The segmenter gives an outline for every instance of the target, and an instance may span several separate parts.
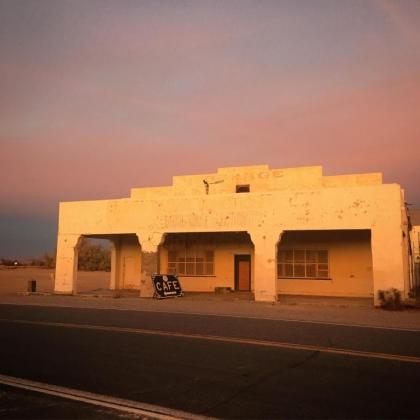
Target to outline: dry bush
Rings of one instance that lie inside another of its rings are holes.
[[[111,266],[110,255],[110,249],[102,246],[101,244],[94,244],[85,238],[83,238],[80,244],[78,254],[78,269],[86,271],[110,271]]]
[[[398,310],[402,309],[403,307],[401,296],[401,292],[395,288],[391,288],[386,290],[378,290],[378,297],[381,307],[385,309]]]

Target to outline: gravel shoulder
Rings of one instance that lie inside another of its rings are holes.
[[[108,290],[110,272],[78,272],[78,289],[80,294],[72,296],[53,295],[54,275],[53,270],[33,267],[21,268],[0,270],[0,304],[51,306],[139,311],[151,311],[243,317],[276,319],[369,326],[402,329],[420,329],[420,308],[410,308],[400,311],[390,311],[374,308],[371,299],[359,298],[346,298],[299,296],[280,296],[279,301],[274,304],[270,303],[255,302],[251,293],[230,293],[224,294],[187,292],[183,297],[162,300],[138,297],[138,292],[132,291],[118,293]],[[28,280],[36,280],[38,294],[27,294]]]
[[[97,294],[68,296],[56,295],[21,295],[13,294],[0,296],[0,304],[73,307],[78,308],[112,309],[117,310],[200,314],[226,316],[292,320],[338,324],[403,329],[411,329],[420,330],[420,309],[407,309],[399,311],[391,311],[374,308],[369,300],[325,298],[289,297],[283,297],[275,304],[257,302],[247,299],[242,296],[237,297],[234,293],[227,297],[210,294],[187,294],[183,297],[162,300],[143,298],[131,296],[115,297]]]

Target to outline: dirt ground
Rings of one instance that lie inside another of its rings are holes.
[[[33,267],[12,267],[8,268],[0,266],[0,295],[11,294],[28,291],[28,281],[32,280],[36,280],[37,284],[37,292],[46,293],[52,293],[54,290],[54,269],[48,269]],[[77,290],[80,292],[86,292],[101,289],[108,289],[110,281],[110,273],[101,271],[94,272],[78,271]]]
[[[250,294],[236,293],[224,294],[187,292],[184,297],[177,299],[156,299],[140,298],[137,292],[116,297],[108,292],[110,272],[78,272],[78,290],[83,293],[76,296],[52,295],[26,295],[18,293],[27,291],[28,280],[36,279],[38,292],[53,293],[53,270],[29,267],[25,268],[7,269],[0,266],[0,304],[52,306],[116,310],[130,310],[171,312],[274,319],[305,320],[309,322],[334,323],[345,325],[365,325],[383,328],[410,329],[420,330],[420,309],[410,308],[400,311],[387,311],[374,308],[371,300],[367,299],[302,296],[279,296],[279,301],[275,303],[255,302]]]

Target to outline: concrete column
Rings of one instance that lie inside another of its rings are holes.
[[[153,297],[154,289],[151,278],[153,274],[159,274],[159,246],[163,238],[163,234],[154,232],[153,233],[145,232],[141,232],[137,234],[141,247],[141,271],[140,294],[141,297]]]
[[[401,228],[389,226],[374,226],[371,230],[372,268],[373,272],[374,305],[379,307],[378,291],[393,288],[398,289],[401,293],[402,298],[406,297],[408,291],[405,290],[405,274],[404,269],[402,247],[403,237]]]
[[[111,240],[111,248],[110,246],[111,254],[111,261],[110,284],[110,290],[114,290],[118,288],[118,286],[119,264],[120,245],[120,241],[119,238],[116,238]]]
[[[273,302],[277,301],[276,256],[276,251],[281,232],[274,234],[270,232],[262,231],[251,231],[250,233],[252,241],[254,245],[254,292],[256,301],[264,301]]]
[[[78,263],[78,242],[82,235],[74,234],[58,234],[57,251],[55,277],[55,287],[54,289],[55,293],[68,294],[76,294],[76,286]]]

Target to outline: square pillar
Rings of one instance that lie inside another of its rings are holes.
[[[118,277],[120,270],[119,264],[120,250],[120,240],[121,239],[117,238],[111,240],[111,245],[110,249],[111,253],[111,261],[110,284],[110,289],[115,291],[118,287]]]
[[[271,232],[261,231],[252,231],[254,232],[249,232],[254,246],[254,293],[256,301],[260,301],[273,302],[277,301],[277,280],[276,276],[277,272],[276,265],[276,251],[280,233],[274,236]]]
[[[371,229],[371,242],[373,271],[374,305],[379,307],[378,290],[386,290],[391,288],[395,288],[401,292],[401,298],[408,298],[408,291],[405,286],[405,279],[406,275],[403,260],[404,256],[403,249],[403,232],[401,226],[376,226]]]
[[[58,237],[55,276],[55,281],[54,292],[58,294],[76,294],[76,286],[78,263],[78,242],[82,235],[68,234],[59,234]]]
[[[142,232],[137,234],[141,248],[141,270],[140,293],[140,297],[153,297],[154,293],[154,289],[152,281],[152,274],[159,274],[159,246],[163,238],[163,234],[154,232],[152,233]]]

